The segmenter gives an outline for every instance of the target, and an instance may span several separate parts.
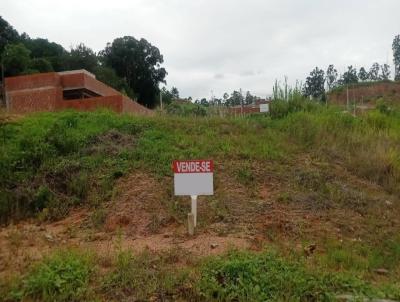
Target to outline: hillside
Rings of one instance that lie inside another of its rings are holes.
[[[119,116],[109,112],[80,113],[71,111],[0,119],[0,243],[0,296],[6,301],[291,301],[331,301],[342,295],[365,297],[400,299],[400,112],[375,110],[355,118],[336,109],[306,104],[289,104],[288,111],[271,116],[252,116],[245,118],[185,117],[162,116],[148,117]],[[171,163],[175,159],[211,158],[215,165],[215,196],[199,198],[198,230],[193,238],[187,235],[186,216],[190,209],[190,198],[174,197]]]
[[[352,105],[355,102],[359,106],[365,105],[373,107],[376,103],[378,101],[383,99],[387,102],[398,105],[400,104],[400,82],[386,81],[379,82],[368,82],[349,85],[348,90],[349,101]],[[335,89],[328,94],[328,99],[330,104],[341,105],[347,105],[347,91],[346,87],[340,87]]]

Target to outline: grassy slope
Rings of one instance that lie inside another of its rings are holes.
[[[52,281],[53,272],[46,273],[34,267],[26,278],[30,281],[12,291],[16,298],[26,295],[40,299],[83,299],[96,296],[116,298],[110,293],[117,290],[120,296],[155,297],[161,299],[162,295],[192,299],[255,299],[290,300],[297,296],[306,299],[329,300],[334,293],[353,292],[367,295],[399,297],[400,293],[395,288],[400,277],[400,239],[398,235],[399,224],[400,168],[400,116],[395,112],[388,115],[375,111],[361,118],[354,118],[334,110],[312,107],[310,112],[299,112],[274,120],[263,117],[240,119],[155,117],[149,118],[118,116],[107,112],[87,113],[68,112],[53,114],[42,114],[3,124],[0,129],[0,219],[4,223],[33,216],[40,220],[53,220],[67,215],[70,208],[82,204],[95,208],[109,199],[116,180],[140,168],[167,185],[171,177],[170,162],[175,159],[198,158],[213,158],[216,163],[216,195],[210,200],[202,229],[221,220],[231,229],[241,222],[241,217],[263,214],[265,203],[254,212],[248,202],[260,198],[259,191],[267,185],[272,192],[274,205],[299,209],[308,215],[318,216],[322,222],[318,225],[288,219],[283,226],[272,223],[255,228],[255,232],[274,246],[283,257],[271,252],[256,254],[232,254],[227,258],[211,259],[205,263],[187,263],[184,270],[172,265],[174,257],[170,255],[149,255],[136,258],[123,251],[117,251],[112,271],[103,278],[100,273],[82,269],[86,262],[71,267],[71,275],[77,273],[82,279],[83,292],[65,291],[62,297]],[[184,223],[186,212],[171,206],[175,201],[168,185],[165,190],[170,199],[166,201],[165,208],[180,223]],[[316,242],[320,251],[316,257],[305,258],[296,246],[299,242],[303,246]],[[229,190],[239,185],[245,189],[237,205],[230,204],[232,196]],[[386,267],[391,273],[378,279],[373,270]],[[157,263],[154,269],[144,270],[139,262]],[[170,270],[177,270],[175,280],[167,281]],[[74,252],[66,261],[83,258]],[[55,256],[54,268],[65,265]],[[338,228],[342,229],[339,238],[331,231]],[[45,287],[49,296],[41,296]],[[101,286],[91,286],[89,280]],[[285,292],[280,280],[285,280]],[[140,279],[149,280],[143,285]],[[258,218],[262,222],[265,216]]]

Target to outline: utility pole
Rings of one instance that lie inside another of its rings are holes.
[[[2,55],[1,58],[1,85],[0,90],[1,88],[0,95],[1,95],[2,101],[5,106],[7,111],[9,110],[9,106],[8,101],[6,96],[5,83],[5,75],[4,60]]]
[[[162,96],[162,92],[160,89],[160,104],[161,112],[163,109],[163,105]]]
[[[244,104],[243,99],[242,90],[240,87],[240,94],[241,108],[241,115],[243,118],[244,108]]]
[[[349,92],[348,85],[346,86],[347,98],[347,111],[349,111]]]

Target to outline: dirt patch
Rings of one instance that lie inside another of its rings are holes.
[[[170,188],[172,179],[158,179],[145,172],[135,172],[118,180],[112,200],[97,209],[83,209],[72,211],[67,218],[54,223],[38,224],[34,221],[26,221],[17,225],[0,229],[0,275],[8,275],[12,272],[22,272],[31,264],[55,249],[70,247],[77,247],[81,249],[90,249],[101,255],[113,255],[118,247],[128,248],[138,253],[147,250],[158,252],[177,249],[200,257],[223,253],[231,248],[261,250],[267,245],[290,246],[305,243],[315,243],[320,247],[327,238],[338,240],[369,240],[393,235],[389,233],[382,234],[382,230],[398,230],[399,220],[396,216],[399,211],[399,204],[395,201],[389,200],[379,187],[371,186],[350,175],[345,170],[335,171],[339,178],[345,178],[349,183],[363,188],[376,198],[378,204],[364,205],[368,210],[363,215],[347,206],[329,207],[315,207],[309,199],[283,198],[298,193],[295,188],[284,181],[278,182],[267,172],[258,171],[256,181],[251,187],[238,184],[228,171],[221,169],[216,180],[216,195],[212,197],[200,197],[198,206],[199,224],[194,237],[188,237],[185,216],[190,207],[188,199],[173,198]],[[96,227],[90,222],[104,212],[104,223]],[[173,207],[179,208],[179,213],[173,213]]]
[[[121,151],[125,150],[134,146],[136,142],[136,138],[133,136],[128,134],[122,133],[116,129],[112,129],[100,135],[93,137],[90,141],[85,153],[89,154],[93,154],[102,153],[112,155],[118,155]]]
[[[158,232],[171,222],[171,217],[168,215],[164,201],[169,199],[159,182],[147,174],[143,173],[135,173],[127,177],[119,180],[117,184],[116,194],[113,200],[107,208],[107,215],[104,228],[108,232],[114,232],[120,229],[132,236],[143,236]]]
[[[360,105],[366,103],[371,102],[373,106],[378,98],[382,98],[396,102],[400,102],[400,84],[397,82],[380,82],[376,83],[370,82],[372,83],[366,83],[355,85],[350,85],[348,93],[350,99]],[[330,103],[338,105],[345,105],[347,101],[347,93],[346,89],[342,89],[334,91],[328,95],[328,99]]]

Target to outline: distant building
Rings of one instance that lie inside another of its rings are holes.
[[[97,80],[94,75],[85,70],[75,70],[73,71],[42,73],[5,78],[5,91],[6,105],[8,112],[12,113],[21,114],[44,111],[56,111],[68,109],[74,109],[84,111],[91,111],[100,108],[105,108],[120,113],[145,114],[151,114],[154,112],[139,104],[116,90]]]
[[[270,104],[271,100],[267,99],[258,99],[260,100],[256,100],[255,103],[247,105],[243,105],[243,109],[241,105],[237,105],[232,107],[228,107],[228,112],[231,114],[242,114],[260,113],[260,105],[263,104]]]

